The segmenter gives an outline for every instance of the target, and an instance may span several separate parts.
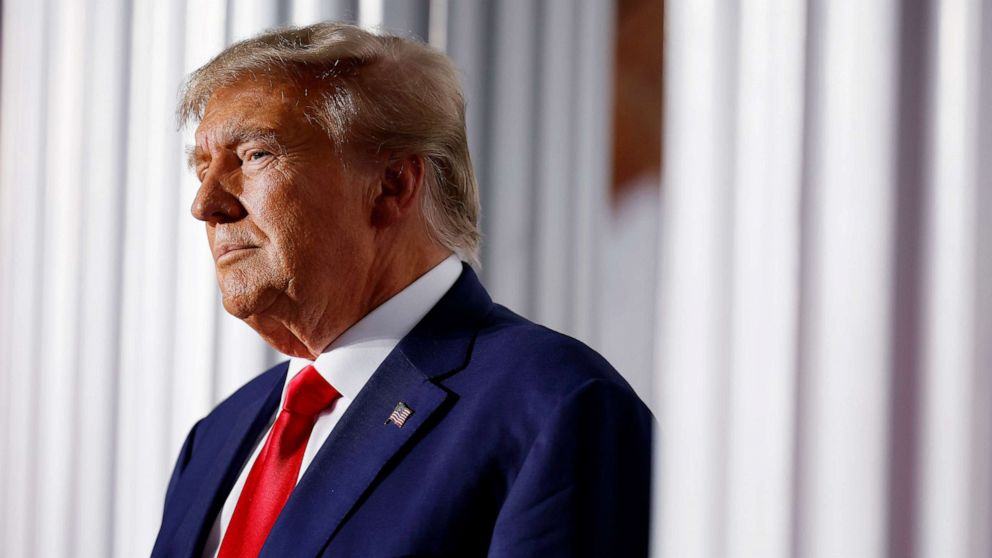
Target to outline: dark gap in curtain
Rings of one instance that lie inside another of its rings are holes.
[[[232,19],[231,14],[233,13],[235,0],[226,0],[225,5],[225,18],[224,23],[225,27],[224,32],[224,44],[229,46],[232,42],[233,33],[232,24]]]
[[[898,18],[896,95],[895,164],[893,191],[895,197],[894,248],[890,293],[891,319],[888,459],[887,480],[887,555],[893,558],[912,558],[917,555],[916,538],[918,515],[918,450],[920,439],[920,409],[923,333],[921,329],[925,304],[925,264],[927,237],[927,213],[930,143],[932,18],[930,0],[906,1]]]
[[[732,340],[735,315],[733,286],[736,280],[736,271],[740,266],[734,247],[733,235],[738,221],[735,209],[738,187],[736,171],[740,164],[737,147],[740,130],[740,95],[741,65],[738,53],[741,46],[741,15],[745,0],[726,1],[724,9],[720,11],[718,28],[727,30],[728,37],[718,39],[720,47],[719,54],[728,69],[727,75],[721,78],[727,105],[720,121],[727,123],[721,149],[726,155],[727,166],[721,170],[723,199],[730,200],[717,205],[721,216],[721,238],[716,250],[721,274],[726,278],[718,284],[716,308],[726,309],[725,322],[719,325],[719,340],[716,380],[717,389],[716,412],[719,428],[716,434],[717,485],[714,494],[714,509],[723,511],[729,499],[730,413],[731,394],[736,377],[732,375]],[[716,556],[730,556],[736,549],[727,548],[729,518],[727,513],[717,513],[715,530],[716,541],[713,547]]]
[[[412,37],[424,42],[427,41],[429,22],[429,0],[384,0],[383,11],[383,28],[388,31],[406,37]]]
[[[989,471],[992,467],[992,397],[992,307],[992,243],[992,223],[987,219],[992,213],[992,157],[987,156],[992,152],[992,105],[988,102],[992,97],[992,3],[984,1],[981,10],[978,80],[978,120],[975,158],[977,166],[974,186],[976,193],[976,202],[973,215],[976,224],[974,254],[975,315],[974,334],[975,360],[972,428],[973,447],[976,451],[972,459],[971,479],[977,501],[970,515],[970,552],[972,556],[989,556],[992,551],[992,479]]]
[[[276,5],[276,25],[280,27],[286,26],[290,24],[290,5],[292,0],[277,0]]]
[[[530,190],[528,194],[529,202],[526,210],[530,214],[527,220],[528,236],[532,241],[527,251],[527,275],[525,287],[526,296],[524,314],[533,318],[538,318],[538,296],[554,296],[554,293],[538,293],[540,286],[539,276],[541,267],[538,248],[540,231],[538,220],[542,218],[543,206],[540,193],[542,188],[549,188],[550,185],[540,183],[542,161],[535,154],[540,152],[542,143],[554,141],[555,131],[544,130],[541,124],[542,94],[548,89],[549,73],[545,67],[547,59],[546,51],[553,49],[545,39],[550,33],[544,31],[550,26],[557,24],[549,16],[549,2],[541,2],[536,4],[531,13],[534,23],[529,29],[535,60],[531,68],[531,74],[525,82],[530,88],[532,112],[527,130],[532,155],[529,159]],[[573,101],[574,95],[562,102]],[[580,4],[575,11],[581,9]]]
[[[339,21],[350,23],[356,23],[358,20],[358,0],[338,0],[337,5],[339,17]]]
[[[496,38],[500,32],[495,0],[486,0],[476,26],[481,35],[481,51],[476,61],[478,65],[474,69],[480,82],[478,90],[481,95],[473,101],[481,108],[478,124],[481,129],[477,137],[481,139],[476,149],[477,159],[473,159],[479,190],[481,206],[480,227],[482,234],[480,257],[483,263],[491,260],[491,249],[487,239],[490,227],[486,215],[494,190],[492,182],[492,165],[490,161],[493,154],[493,130],[495,101],[492,94],[494,83],[493,75],[496,62]],[[483,281],[491,283],[491,272],[484,264],[481,273]]]
[[[125,219],[124,212],[127,205],[128,190],[126,186],[128,151],[131,147],[127,140],[131,99],[129,93],[132,74],[133,17],[134,9],[132,0],[121,0],[121,19],[124,23],[124,31],[122,43],[123,55],[123,69],[119,86],[122,103],[119,110],[123,116],[118,121],[117,137],[122,138],[121,156],[117,158],[115,170],[119,189],[118,204],[118,213],[120,217],[115,224],[117,234],[117,238],[125,238]],[[124,242],[119,242],[115,247],[115,268],[113,276],[115,283],[115,290],[118,294],[118,308],[110,334],[115,344],[115,353],[119,355],[122,335],[122,306],[124,267]],[[110,450],[115,457],[119,451],[118,443],[120,423],[116,418],[120,416],[120,375],[119,360],[115,365],[112,386],[112,408],[110,416],[115,418],[110,426],[112,430]],[[119,523],[116,492],[116,484],[110,483],[109,509],[112,520],[108,522],[106,535],[108,541],[107,547],[113,550],[114,540],[114,526]],[[110,472],[107,473],[112,480],[118,477],[118,458],[111,460]]]
[[[794,403],[793,416],[792,461],[793,465],[791,515],[790,556],[802,556],[807,542],[803,538],[803,527],[806,521],[804,493],[808,468],[804,434],[808,429],[807,405],[810,382],[808,377],[810,344],[810,308],[814,299],[814,248],[817,244],[815,220],[814,193],[817,159],[816,132],[821,126],[818,111],[822,84],[820,62],[821,56],[822,30],[818,23],[822,18],[823,8],[819,0],[809,0],[806,8],[804,58],[804,96],[802,114],[802,138],[801,169],[798,220],[800,234],[797,257],[799,262],[797,299]]]

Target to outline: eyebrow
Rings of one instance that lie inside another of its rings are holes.
[[[271,146],[279,151],[284,152],[276,129],[249,125],[238,122],[223,125],[218,134],[218,141],[221,145],[234,146],[253,141],[259,141]],[[198,146],[187,145],[186,150],[186,163],[188,169],[193,170],[200,161],[208,158],[207,154]]]
[[[198,162],[203,156],[202,151],[196,146],[190,145],[186,145],[185,150],[187,170],[192,171],[195,169]]]

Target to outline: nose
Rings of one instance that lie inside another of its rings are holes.
[[[238,199],[218,176],[216,172],[208,171],[198,190],[191,207],[191,214],[197,219],[212,224],[220,224],[238,221],[247,215],[247,211]]]

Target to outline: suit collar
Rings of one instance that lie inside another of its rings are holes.
[[[355,398],[376,370],[404,337],[408,335],[453,286],[461,275],[463,268],[461,262],[452,254],[367,314],[338,337],[313,361],[306,358],[293,357],[290,361],[287,382],[306,366],[312,364],[326,381],[332,385],[343,397],[350,401]]]
[[[482,318],[492,310],[493,302],[470,266],[463,263],[463,270],[457,281],[416,327],[399,343],[397,349],[404,354],[415,367],[428,378],[435,378],[454,372],[467,365],[470,347]]]

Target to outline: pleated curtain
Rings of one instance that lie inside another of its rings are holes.
[[[992,328],[992,4],[983,0],[672,0],[667,3],[665,168],[662,186],[658,343],[655,409],[662,428],[657,461],[654,551],[660,557],[989,557],[992,522]]]

